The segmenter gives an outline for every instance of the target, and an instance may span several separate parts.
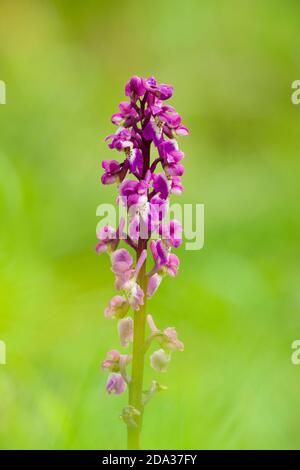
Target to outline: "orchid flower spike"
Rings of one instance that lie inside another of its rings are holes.
[[[188,128],[183,124],[181,116],[167,101],[173,96],[173,86],[165,83],[160,83],[152,76],[146,78],[134,75],[127,82],[125,86],[126,100],[122,100],[111,119],[117,130],[104,138],[108,148],[115,152],[115,159],[103,159],[101,181],[103,185],[115,185],[118,193],[116,202],[127,211],[126,220],[122,217],[117,228],[106,225],[97,231],[98,242],[96,248],[97,253],[107,253],[111,261],[111,270],[115,278],[115,292],[105,309],[104,314],[107,319],[117,320],[119,341],[123,348],[129,348],[133,342],[133,354],[121,354],[116,348],[109,351],[102,363],[102,368],[110,373],[105,387],[109,394],[122,394],[129,385],[129,404],[123,409],[122,418],[128,429],[128,441],[130,449],[138,449],[143,415],[143,407],[156,392],[166,389],[154,380],[147,392],[143,392],[143,369],[144,355],[154,340],[160,347],[150,355],[150,364],[155,371],[162,372],[166,371],[174,351],[183,351],[185,345],[178,339],[175,327],[168,327],[162,330],[157,327],[152,316],[146,314],[146,301],[154,296],[166,276],[176,277],[180,262],[178,257],[173,251],[181,245],[183,228],[178,220],[166,221],[171,195],[181,195],[183,191],[182,176],[184,172],[183,162],[186,156],[179,146],[178,138],[189,134]],[[146,318],[151,331],[149,338],[145,339]],[[121,242],[127,243],[128,249],[120,246]],[[132,361],[131,378],[128,370]],[[146,272],[146,265],[150,267],[150,271]]]

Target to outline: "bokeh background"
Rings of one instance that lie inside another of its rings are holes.
[[[154,376],[170,388],[152,401],[146,410],[143,437],[143,448],[197,449],[300,448],[300,368],[291,364],[291,342],[300,337],[299,295],[299,149],[300,108],[291,104],[291,82],[300,78],[299,31],[300,5],[297,0],[203,0],[138,2],[69,1],[5,0],[1,2],[0,29],[0,78],[7,84],[7,104],[0,107],[0,264],[0,337],[7,345],[7,366],[0,366],[0,448],[45,449],[118,449],[126,447],[126,429],[118,417],[128,398],[105,395],[106,376],[98,367],[106,351],[118,345],[116,324],[104,320],[103,310],[114,291],[108,258],[95,256],[96,206],[102,202],[113,202],[116,189],[99,185],[101,159],[112,157],[102,139],[114,129],[109,120],[123,96],[124,84],[132,74],[156,76],[159,81],[173,83],[176,91],[171,103],[179,110],[192,134],[181,142],[186,155],[185,191],[180,203],[205,203],[205,247],[199,252],[180,250],[181,268],[177,279],[167,279],[148,306],[161,326],[175,325],[187,349],[175,355],[167,374],[159,378],[147,366],[146,383]]]

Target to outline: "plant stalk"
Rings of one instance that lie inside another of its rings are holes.
[[[129,388],[129,405],[133,407],[141,413],[135,419],[137,426],[135,427],[127,426],[128,440],[128,450],[140,450],[140,439],[142,426],[143,414],[142,394],[143,390],[144,361],[145,347],[145,335],[146,313],[147,289],[146,264],[145,261],[139,273],[138,282],[144,292],[144,305],[141,305],[139,310],[134,312],[134,337],[133,344],[132,367],[132,373],[131,382]],[[147,249],[147,240],[140,239],[137,252],[138,259],[143,249]]]
[[[134,311],[134,330],[131,381],[129,387],[129,405],[139,411],[140,415],[135,417],[136,427],[127,426],[127,445],[129,450],[140,450],[140,441],[143,417],[143,405],[142,400],[144,368],[145,344],[146,305],[147,301],[147,286],[148,282],[146,274],[146,260],[139,272],[137,281],[144,293],[144,303],[138,311]],[[143,179],[150,166],[150,142],[143,141]],[[148,240],[140,238],[138,242],[137,259],[138,260],[143,250],[147,248]]]

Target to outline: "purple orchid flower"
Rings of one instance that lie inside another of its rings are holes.
[[[150,77],[150,78],[142,80],[144,86],[146,90],[158,98],[162,100],[166,100],[170,98],[173,94],[173,86],[165,84],[157,84],[156,81],[154,77]]]
[[[178,257],[174,254],[169,251],[161,240],[153,241],[152,239],[150,246],[155,264],[154,271],[162,275],[167,274],[173,277],[177,275],[178,268],[180,263]]]
[[[132,126],[138,119],[138,114],[134,107],[133,108],[132,104],[125,101],[124,101],[119,104],[119,111],[120,112],[113,114],[111,119],[113,124],[126,128]]]
[[[151,117],[148,122],[143,131],[143,138],[147,141],[153,141],[154,145],[157,147],[163,140],[163,122],[159,120],[159,119],[152,116]]]
[[[133,76],[127,83],[125,87],[125,92],[126,96],[132,97],[130,98],[135,101],[139,97],[143,96],[146,90],[145,86],[144,81],[143,79],[137,76]]]
[[[120,181],[119,175],[120,175],[122,168],[120,164],[115,160],[103,160],[102,165],[102,166],[105,171],[105,173],[101,176],[101,180],[102,184],[112,184],[117,182]]]
[[[149,112],[150,117],[144,129],[143,133],[143,137],[148,141],[153,141],[154,145],[157,146],[163,141],[163,137],[164,135],[171,139],[177,136],[175,135],[180,135],[184,136],[189,134],[189,129],[181,124],[181,119],[180,115],[176,112],[174,108],[168,105],[162,104],[159,100],[155,99],[151,108],[151,112]]]
[[[159,154],[165,164],[168,164],[177,163],[183,159],[184,157],[184,153],[179,150],[178,147],[178,143],[174,140],[167,140],[169,141],[164,141],[160,144],[158,148]]]
[[[137,181],[135,180],[125,180],[120,187],[120,198],[124,204],[125,207],[129,208],[133,205],[139,205],[143,204],[143,202],[147,200],[147,193],[149,186],[149,182],[146,180]]]
[[[105,141],[112,141],[107,146],[111,149],[115,149],[119,151],[123,150],[127,148],[132,148],[133,146],[132,135],[129,129],[124,129],[126,128],[119,127],[116,133],[108,135],[105,139]]]
[[[148,238],[149,234],[157,228],[160,220],[165,212],[165,206],[164,201],[158,196],[152,197],[150,201],[147,194],[150,187],[151,172],[148,172],[144,180],[139,181],[129,180],[124,181],[120,187],[120,199],[128,210],[130,223],[129,224],[129,232],[130,236],[133,240],[137,240],[141,235],[143,239]],[[161,188],[157,186],[158,192]]]

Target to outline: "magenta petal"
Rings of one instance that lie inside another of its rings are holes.
[[[158,260],[158,255],[156,247],[156,242],[153,240],[151,240],[150,244],[150,248],[155,262],[156,264]]]
[[[141,177],[143,172],[143,155],[140,149],[135,148],[131,150],[129,158],[130,169],[132,173],[136,175],[137,177]]]
[[[182,176],[184,172],[184,166],[180,164],[172,164],[170,165],[165,165],[164,168],[166,172],[169,176]]]
[[[125,92],[126,96],[130,96],[134,98],[140,97],[140,96],[144,95],[144,94],[146,90],[143,81],[143,79],[137,76],[133,76],[127,83],[125,87]]]
[[[160,173],[162,174],[153,174],[153,187],[156,193],[158,193],[161,198],[166,200],[169,194],[169,186],[168,181],[164,173]]]
[[[154,206],[157,212],[159,221],[162,221],[166,215],[169,207],[169,204],[168,199],[163,199],[161,198],[157,195],[155,195],[151,200],[151,207]]]
[[[103,160],[102,163],[103,170],[104,169],[109,172],[113,172],[118,171],[120,166],[118,161],[114,160]]]
[[[167,263],[168,259],[168,253],[161,240],[158,240],[156,243],[156,247],[158,256],[160,260],[160,264],[164,265]]]
[[[143,136],[147,141],[151,141],[154,139],[155,135],[155,124],[153,120],[150,120],[146,126],[143,131]]]
[[[116,125],[120,125],[124,118],[124,116],[120,113],[116,113],[112,115],[111,119],[112,123]]]
[[[156,93],[158,97],[162,100],[166,100],[170,98],[173,94],[173,87],[170,85],[162,84],[158,86],[157,93]]]

